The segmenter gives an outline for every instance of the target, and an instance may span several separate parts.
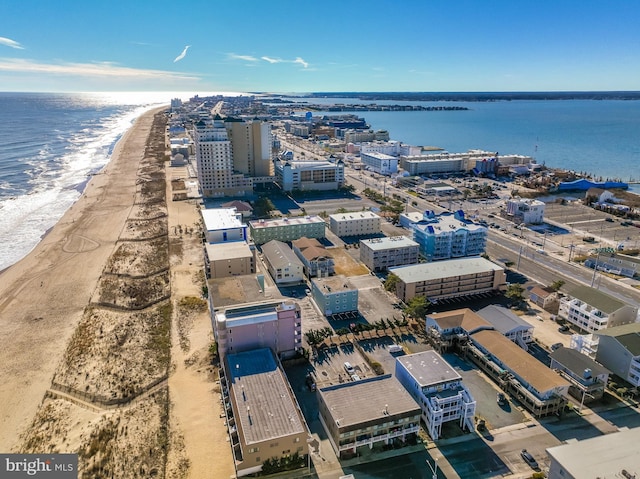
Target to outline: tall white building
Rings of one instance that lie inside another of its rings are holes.
[[[194,127],[194,140],[198,180],[204,197],[242,196],[252,193],[254,182],[271,181],[272,167],[270,159],[271,139],[270,124],[258,121],[248,122],[230,120],[224,122],[218,115],[212,121],[201,120]]]

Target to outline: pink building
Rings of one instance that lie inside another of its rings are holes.
[[[228,354],[263,348],[270,348],[278,357],[283,358],[293,356],[302,345],[301,311],[299,305],[292,301],[271,302],[256,303],[224,309],[215,313],[213,324],[214,336],[217,342],[219,355],[222,360]]]

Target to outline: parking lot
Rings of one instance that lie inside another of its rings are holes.
[[[579,243],[585,236],[594,236],[597,246],[616,246],[620,243],[624,243],[626,249],[639,247],[640,231],[632,226],[622,224],[624,220],[612,215],[586,206],[578,203],[568,203],[563,205],[558,203],[548,203],[545,208],[545,217],[552,221],[565,224]],[[570,243],[565,240],[565,244]],[[607,244],[599,244],[603,242]]]

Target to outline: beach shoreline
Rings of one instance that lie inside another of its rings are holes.
[[[23,258],[0,272],[0,360],[3,366],[0,376],[0,402],[3,406],[0,416],[0,451],[8,452],[16,448],[50,385],[53,374],[64,354],[66,346],[93,294],[106,262],[115,247],[135,200],[138,167],[145,154],[145,148],[155,114],[167,108],[163,106],[142,113],[116,143],[109,161],[103,168],[89,177],[80,197],[73,203],[54,226],[43,235],[39,243]]]

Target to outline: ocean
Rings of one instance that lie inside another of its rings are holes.
[[[0,93],[0,271],[19,260],[35,247],[42,237],[78,198],[90,175],[100,170],[109,160],[116,142],[140,114],[149,109],[169,102],[174,96],[187,100],[193,94],[164,92],[146,93],[86,94]],[[438,146],[452,152],[462,152],[473,149],[528,155],[549,166],[585,171],[607,178],[640,178],[638,163],[640,152],[640,101],[594,100],[527,100],[483,102],[415,102],[382,100],[375,103],[467,106],[468,111],[359,112],[374,129],[388,129],[391,138],[415,145]],[[351,99],[312,99],[314,103],[326,102],[366,103]]]
[[[90,175],[100,170],[109,160],[116,142],[139,115],[146,110],[162,104],[169,104],[172,97],[147,95],[0,93],[0,271],[19,260],[35,247],[42,237],[78,198]]]

